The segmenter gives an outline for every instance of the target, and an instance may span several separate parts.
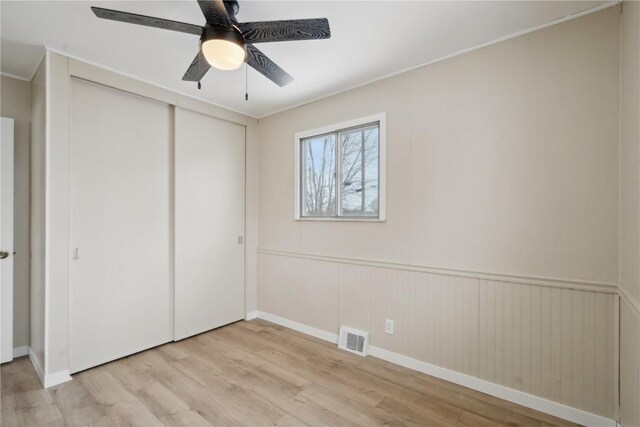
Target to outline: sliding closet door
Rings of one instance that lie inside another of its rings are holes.
[[[242,319],[244,315],[244,182],[245,160],[245,127],[189,111],[176,108],[175,171],[175,340],[180,339]]]
[[[75,372],[173,340],[172,226],[172,165],[173,107],[146,98],[72,78],[72,105],[70,157],[71,189],[70,242],[72,249],[70,268],[70,319],[71,371]]]

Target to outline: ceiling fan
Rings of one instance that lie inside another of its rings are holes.
[[[182,78],[186,81],[200,82],[211,66],[223,70],[235,70],[244,62],[281,87],[294,81],[292,77],[254,46],[255,43],[305,40],[330,39],[330,28],[327,18],[249,22],[239,23],[235,17],[239,10],[238,0],[197,0],[207,23],[203,26],[97,7],[90,7],[95,15],[99,18],[152,27],[192,34],[200,37],[200,50]]]

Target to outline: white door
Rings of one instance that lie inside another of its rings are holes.
[[[244,318],[244,229],[245,127],[176,107],[175,125],[175,339],[179,340]]]
[[[0,362],[4,363],[13,360],[13,235],[14,183],[14,123],[13,119],[1,117],[0,126],[0,260],[0,351],[1,355]]]
[[[172,108],[166,104],[74,78],[72,84],[70,135],[70,189],[71,193],[70,234],[70,320],[71,372],[75,372],[173,340],[172,221]]]

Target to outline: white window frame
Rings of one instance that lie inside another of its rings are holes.
[[[386,112],[355,119],[318,128],[304,131],[296,133],[294,139],[295,166],[294,185],[294,219],[300,221],[315,221],[386,222],[386,216]],[[301,143],[303,139],[323,134],[335,132],[345,129],[367,125],[375,122],[379,123],[379,171],[378,182],[379,188],[378,213],[378,217],[359,217],[339,216],[336,210],[336,216],[316,217],[302,216],[301,193]]]

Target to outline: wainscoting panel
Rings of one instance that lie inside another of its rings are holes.
[[[478,281],[473,279],[366,266],[343,264],[340,268],[340,323],[370,332],[372,345],[469,375],[478,376],[478,339],[477,330],[478,308]],[[386,318],[394,320],[395,330],[393,335],[383,332]]]
[[[402,267],[394,268],[360,264],[353,260],[325,259],[311,255],[280,254],[260,252],[259,257],[259,310],[336,334],[340,324],[370,331],[373,346],[612,419],[615,415],[615,372],[616,296],[611,289],[603,292],[499,280],[416,271]],[[384,333],[384,323],[387,318],[395,321],[395,334]]]
[[[339,295],[338,264],[320,261],[298,258],[291,258],[265,254],[260,254],[258,258],[258,309],[278,316],[333,333],[337,333],[339,326]]]
[[[614,305],[616,296],[609,294],[484,280],[480,280],[479,291],[479,378],[519,390],[570,406],[613,418],[615,407],[615,362],[614,354],[615,342]]]
[[[621,317],[620,322],[621,347],[620,350],[620,385],[621,391],[620,396],[621,400],[620,409],[620,422],[623,427],[640,426],[640,312],[632,305],[635,301],[628,300],[628,297],[621,297],[620,312]]]

